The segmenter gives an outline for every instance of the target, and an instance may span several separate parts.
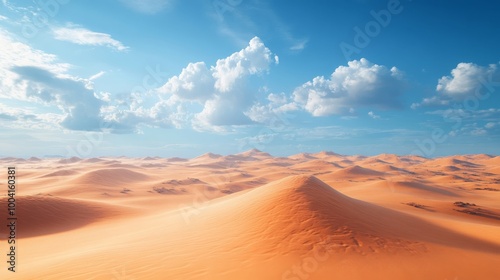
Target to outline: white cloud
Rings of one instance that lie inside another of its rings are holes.
[[[295,111],[299,109],[295,103],[291,102],[287,96],[283,93],[277,94],[272,93],[268,95],[267,99],[270,103],[264,104],[256,103],[248,110],[245,113],[251,120],[258,123],[262,123],[269,126],[270,125],[274,126],[278,124],[283,122],[287,122],[291,117],[286,113],[293,111]]]
[[[161,93],[175,95],[181,99],[186,100],[195,100],[204,101],[213,96],[215,90],[214,87],[215,80],[212,76],[212,72],[207,68],[204,62],[199,62],[195,63],[189,63],[187,67],[182,70],[180,74],[169,79],[167,83],[157,90]]]
[[[64,73],[70,68],[70,64],[57,62],[57,55],[46,53],[42,51],[34,49],[18,40],[16,40],[16,36],[0,29],[0,68],[8,68],[15,65],[20,66],[28,66],[26,65],[38,66],[56,73]]]
[[[471,135],[476,136],[482,136],[487,134],[487,131],[485,129],[481,128],[476,128],[471,131]]]
[[[451,75],[441,77],[438,81],[436,88],[438,94],[428,98],[424,98],[421,102],[412,104],[411,108],[415,109],[422,106],[448,106],[453,102],[464,101],[466,98],[474,96],[475,98],[482,99],[489,94],[487,91],[491,91],[491,87],[499,85],[500,75],[497,64],[491,64],[485,67],[472,63],[459,63],[455,68],[451,70]]]
[[[104,71],[99,71],[99,72],[95,74],[88,78],[89,81],[93,81],[103,76],[106,72]]]
[[[103,104],[101,100],[95,97],[93,90],[87,87],[85,81],[80,79],[65,77],[59,77],[55,74],[42,68],[31,66],[17,66],[12,68],[12,71],[18,75],[17,80],[25,85],[25,95],[45,103],[57,105],[66,115],[64,119],[60,124],[64,127],[71,130],[99,130],[101,125],[100,109]]]
[[[0,97],[10,100],[15,100],[51,106],[63,113],[57,118],[53,117],[47,118],[40,114],[31,113],[19,115],[34,115],[29,119],[33,122],[43,122],[50,121],[63,127],[72,130],[96,130],[100,129],[101,116],[100,111],[103,101],[96,97],[92,88],[91,80],[71,76],[66,72],[72,67],[68,64],[59,63],[56,56],[33,48],[14,39],[13,35],[0,31],[0,77]]]
[[[133,93],[122,96],[106,92],[94,92],[93,81],[106,73],[102,70],[88,78],[75,77],[68,73],[72,66],[58,61],[57,56],[34,49],[27,45],[16,41],[11,34],[0,31],[0,98],[16,99],[33,103],[40,108],[40,104],[60,113],[58,118],[51,118],[55,125],[70,130],[101,130],[119,133],[127,133],[140,131],[141,126],[163,127],[167,128],[174,127],[178,128],[189,125],[198,130],[224,131],[231,126],[252,124],[256,122],[245,113],[255,104],[257,88],[248,82],[249,77],[266,73],[272,64],[276,63],[277,59],[258,37],[251,39],[245,48],[217,61],[214,66],[208,67],[204,62],[190,63],[176,76],[171,77],[165,84],[154,92],[144,95]],[[269,105],[289,106],[289,101],[284,94],[270,94]],[[11,123],[17,121],[15,113],[0,112],[2,121]],[[34,113],[34,121],[43,122],[49,119]],[[96,44],[107,44],[103,41],[90,40]],[[72,33],[76,28],[71,28]]]
[[[124,51],[128,49],[128,47],[124,46],[121,42],[114,39],[109,34],[96,32],[74,25],[69,25],[65,27],[58,27],[53,29],[53,32],[55,39],[69,42],[81,45],[101,46],[105,46],[120,51]]]
[[[310,81],[295,89],[293,93],[294,102],[314,116],[339,115],[348,114],[353,107],[375,107],[381,109],[388,109],[401,107],[399,99],[404,90],[405,84],[401,73],[396,67],[388,68],[384,66],[371,63],[367,60],[363,58],[359,61],[355,60],[348,62],[348,66],[339,66],[332,74],[329,79],[322,76],[315,77]]]
[[[11,99],[26,100],[30,99],[26,95],[26,84],[17,80],[18,75],[12,71],[13,67],[31,66],[40,68],[60,76],[64,76],[66,72],[71,66],[66,63],[59,63],[55,55],[46,53],[42,51],[34,49],[29,46],[14,39],[15,36],[4,31],[0,30],[0,97]]]
[[[438,96],[434,96],[429,98],[425,98],[419,103],[413,103],[411,106],[412,109],[416,109],[422,106],[446,106],[450,105],[450,100],[446,100],[441,98]]]
[[[125,6],[140,13],[147,14],[155,14],[160,12],[169,7],[169,5],[174,1],[170,0],[120,0]]]
[[[493,75],[497,72],[497,64],[491,64],[487,67],[483,67],[472,63],[459,63],[456,68],[451,71],[451,76],[444,76],[438,80],[438,84],[436,90],[443,93],[445,95],[454,99],[456,98],[461,99],[468,95],[473,94],[475,90],[482,86],[482,81],[485,82]]]
[[[63,116],[57,114],[49,113],[37,113],[33,110],[24,108],[20,108],[11,106],[7,106],[1,103],[0,104],[0,122],[3,127],[18,129],[18,128],[29,129],[55,130],[60,128],[58,124],[63,120]]]
[[[488,122],[485,126],[485,128],[490,129],[495,127],[496,125],[496,123],[492,122]]]
[[[227,92],[232,90],[237,82],[244,77],[266,71],[268,70],[273,61],[273,57],[271,52],[258,37],[254,37],[250,41],[247,47],[238,52],[234,53],[228,57],[223,59],[219,59],[216,63],[216,65],[211,68],[213,77],[215,78],[215,88],[221,92]]]
[[[370,111],[369,113],[368,111],[368,116],[369,116],[374,119],[378,119],[382,118],[380,116],[375,114],[375,113],[372,112],[374,111]]]
[[[470,121],[478,121],[491,120],[495,120],[500,118],[500,108],[492,108],[480,110],[469,110],[457,108],[458,109],[452,109],[429,111],[425,114],[434,115],[438,115],[445,119],[450,120],[458,120],[458,119]]]
[[[271,65],[277,62],[277,56],[273,54],[258,37],[253,37],[245,48],[225,58],[217,60],[216,65],[209,67],[203,62],[190,63],[183,69],[179,75],[171,77],[168,82],[157,90],[160,94],[169,95],[168,102],[163,101],[165,106],[171,108],[170,114],[162,116],[170,119],[177,110],[174,107],[187,102],[201,105],[201,110],[192,114],[191,125],[198,130],[226,131],[225,126],[252,124],[252,120],[244,113],[253,105],[255,97],[247,83],[248,77],[268,71]],[[180,120],[186,120],[185,114]]]
[[[196,129],[203,130],[219,130],[222,128],[213,128],[218,127],[234,125],[246,125],[251,124],[251,120],[243,114],[242,109],[248,107],[248,102],[240,96],[236,95],[232,95],[230,96],[218,96],[205,102],[203,110],[195,116],[193,123]]]

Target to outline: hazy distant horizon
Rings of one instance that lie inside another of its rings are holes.
[[[35,156],[19,157],[3,155],[0,155],[0,159],[11,158],[18,158],[27,160],[31,158],[48,159],[54,158],[55,159],[63,159],[78,158],[82,159],[101,158],[167,158],[174,158],[191,159],[208,154],[213,154],[224,157],[249,152],[250,150],[236,153],[221,154],[211,152],[207,152],[191,156],[165,155],[167,156],[151,155],[134,156],[120,155],[100,155],[94,156],[80,157],[76,155],[71,156],[57,155],[49,155]],[[433,157],[427,157],[419,155],[411,154],[395,154],[389,153],[367,154],[346,154],[338,153],[331,151],[302,152],[297,153],[285,154],[275,154],[271,152],[264,151],[258,150],[258,151],[269,154],[273,157],[289,157],[295,155],[302,154],[306,154],[310,155],[317,154],[323,152],[331,152],[337,154],[341,156],[355,156],[374,157],[385,154],[391,155],[402,156],[400,157],[409,156],[419,156],[431,159],[436,158],[457,156],[478,155],[484,154],[489,156],[494,157],[500,156],[499,154],[475,153],[470,153],[447,155],[437,155]]]

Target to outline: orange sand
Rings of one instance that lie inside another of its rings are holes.
[[[413,156],[378,155],[373,157],[344,156],[333,153],[301,154],[280,158],[255,150],[228,156],[207,154],[191,159],[141,158],[43,159],[31,158],[27,160],[8,158],[0,159],[1,166],[17,166],[17,212],[18,220],[16,273],[7,271],[7,226],[0,227],[0,279],[290,279],[498,279],[500,266],[500,158],[486,155],[470,155],[429,159]],[[0,192],[0,221],[6,224],[7,212],[6,185]]]

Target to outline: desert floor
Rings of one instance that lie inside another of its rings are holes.
[[[500,156],[468,155],[428,159],[415,156],[398,156],[386,154],[371,157],[359,156],[344,156],[328,152],[277,157],[255,150],[227,156],[207,154],[192,159],[170,158],[114,158],[26,159],[0,158],[0,165],[5,170],[0,189],[0,220],[7,225],[7,166],[16,166],[17,198],[16,273],[7,270],[7,226],[0,227],[0,279],[290,279],[500,279]]]

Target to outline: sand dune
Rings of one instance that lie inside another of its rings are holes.
[[[292,167],[295,169],[303,170],[316,171],[324,171],[326,170],[331,171],[336,170],[344,168],[337,163],[333,163],[322,160],[316,159],[305,162],[303,162],[296,164],[295,163]]]
[[[361,161],[360,162],[361,165],[365,164],[368,165],[387,164],[389,164],[389,162],[383,160],[378,158],[374,158],[372,157]]]
[[[367,168],[362,167],[357,165],[354,165],[341,170],[335,172],[334,175],[340,177],[348,178],[365,177],[383,176],[384,174],[385,173],[381,172]]]
[[[444,166],[448,166],[465,167],[469,168],[478,167],[479,164],[470,162],[470,161],[458,159],[456,158],[445,157],[443,158],[439,158],[425,163],[425,165]]]
[[[125,210],[101,203],[95,202],[46,196],[22,196],[17,198],[17,202],[19,206],[17,216],[20,225],[18,228],[17,234],[18,238],[23,238],[54,234],[55,233],[68,231],[77,229],[86,225],[107,219],[116,218],[120,216]],[[6,220],[7,216],[7,211],[2,211],[0,215],[0,219]],[[7,205],[7,199],[3,197],[0,201],[0,205],[4,206]]]
[[[389,181],[390,186],[394,191],[401,192],[405,192],[423,197],[434,196],[438,195],[443,196],[454,197],[458,197],[459,195],[451,190],[431,185],[416,181]]]
[[[257,149],[251,149],[251,150],[237,154],[237,155],[245,157],[266,158],[268,158],[272,157],[269,153],[263,152]]]
[[[97,158],[90,158],[82,160],[82,162],[87,163],[95,163],[104,161],[103,159]]]
[[[262,248],[269,249],[277,255],[309,250],[316,240],[327,236],[338,245],[337,251],[345,253],[378,252],[399,250],[411,253],[418,247],[425,251],[423,244],[418,245],[411,242],[429,242],[461,247],[465,241],[473,249],[500,253],[500,246],[453,233],[434,225],[406,214],[347,197],[313,176],[300,175],[288,177],[261,187],[230,200],[218,202],[205,209],[207,214],[199,218],[212,221],[214,229],[229,224],[239,227],[252,228],[252,233],[223,231],[217,236],[230,235],[253,242],[257,239],[266,244],[259,244],[255,249]],[[227,214],[222,218],[216,214],[223,209]],[[243,221],[238,224],[233,221]]]
[[[120,168],[115,168],[111,169],[102,169],[89,172],[80,176],[73,181],[78,184],[97,185],[101,185],[118,186],[131,183],[131,182],[144,181],[148,179],[147,175],[134,171],[128,169]]]
[[[187,159],[177,157],[171,157],[173,158],[168,158],[168,162],[184,162],[189,160]]]
[[[18,214],[19,226],[19,271],[13,279],[322,279],[494,279],[500,274],[500,207],[500,181],[497,157],[486,155],[470,155],[430,159],[412,156],[378,155],[373,157],[345,156],[330,152],[311,154],[302,153],[281,159],[256,149],[238,154],[225,156],[208,153],[192,159],[148,157],[144,158],[32,159],[2,158],[1,162],[8,165],[15,164],[19,172]],[[0,269],[0,279],[12,279],[5,269]],[[6,208],[7,198],[4,194],[0,199],[0,208]],[[6,211],[0,211],[0,219],[6,220]],[[2,227],[0,236],[5,236],[6,227]]]
[[[338,154],[330,151],[323,151],[318,153],[312,154],[313,157],[321,159],[335,157],[340,157],[342,156]]]
[[[75,170],[57,170],[59,171],[52,172],[48,174],[41,176],[41,178],[54,177],[67,176],[71,176],[77,174],[79,174],[79,172]]]
[[[485,164],[489,165],[493,165],[500,166],[500,156],[496,156],[496,157],[489,158],[483,161]]]
[[[82,160],[81,158],[77,157],[70,157],[72,158],[63,159],[59,160],[58,163],[63,164],[69,164],[78,162]]]
[[[188,161],[191,161],[189,162],[203,161],[217,159],[222,157],[221,155],[212,153],[207,153],[200,156],[194,158]]]
[[[306,153],[300,153],[298,154],[289,156],[288,158],[298,160],[303,160],[316,159],[316,157],[310,154]]]
[[[389,173],[389,174],[393,173],[394,174],[398,174],[402,175],[405,174],[409,174],[413,172],[406,170],[408,169],[400,168],[390,164],[381,164],[377,166],[372,166],[371,169],[377,171],[384,173]]]

